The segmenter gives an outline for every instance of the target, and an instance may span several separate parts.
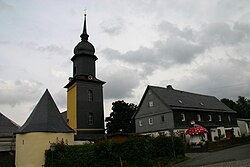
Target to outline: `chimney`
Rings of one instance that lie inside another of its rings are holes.
[[[167,85],[167,89],[169,89],[173,90],[173,89],[172,85]]]

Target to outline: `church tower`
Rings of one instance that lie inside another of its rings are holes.
[[[88,40],[89,35],[87,33],[86,18],[86,14],[84,14],[84,18],[83,31],[80,36],[81,40],[74,49],[74,56],[70,59],[73,63],[73,77],[69,77],[69,83],[64,87],[67,88],[67,117],[68,125],[76,131],[75,138],[76,141],[89,140],[95,140],[99,136],[104,135],[104,121],[103,98],[103,86],[104,82],[96,78],[95,62],[98,58],[94,55],[95,51],[94,47]]]

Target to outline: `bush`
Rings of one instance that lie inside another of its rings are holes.
[[[69,146],[70,145],[57,144],[54,151],[47,150],[45,153],[45,167],[91,167],[118,167],[122,164],[127,167],[150,167],[156,164],[159,166],[166,164],[171,160],[175,160],[174,154],[175,152],[176,157],[184,156],[184,145],[181,139],[177,138],[161,137],[154,138],[143,136],[133,137],[121,144],[113,143],[109,141],[105,141],[95,144],[89,144]]]

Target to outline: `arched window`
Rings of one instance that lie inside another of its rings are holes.
[[[93,101],[93,94],[92,90],[88,90],[88,101]]]
[[[93,125],[94,123],[94,117],[92,112],[90,112],[88,116],[88,125]]]

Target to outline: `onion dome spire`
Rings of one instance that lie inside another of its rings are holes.
[[[83,28],[83,32],[80,36],[82,41],[83,40],[88,40],[89,35],[87,33],[86,18],[86,14],[87,16],[86,11],[85,9],[84,18],[84,23]]]
[[[94,55],[95,51],[95,50],[94,46],[88,41],[89,34],[88,36],[87,32],[86,15],[86,9],[85,11],[84,18],[83,31],[81,35],[80,34],[81,40],[74,49],[74,54],[77,55]],[[97,59],[95,55],[94,57]]]

